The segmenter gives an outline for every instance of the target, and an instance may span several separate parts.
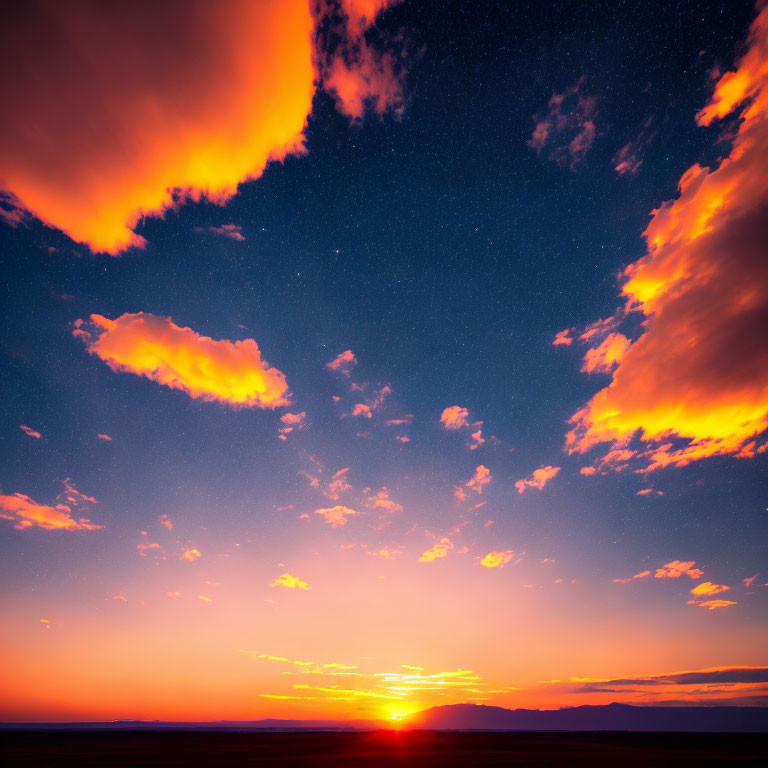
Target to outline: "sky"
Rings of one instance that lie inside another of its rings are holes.
[[[189,720],[284,718],[389,719],[440,704],[466,702],[539,709],[606,702],[757,705],[768,701],[768,228],[768,5],[748,2],[482,3],[369,0],[166,2],[147,9],[126,1],[38,0],[12,8],[0,34],[0,66],[10,77],[0,100],[0,447],[1,719],[6,721]]]

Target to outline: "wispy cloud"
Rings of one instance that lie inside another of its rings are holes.
[[[38,503],[25,494],[17,493],[10,495],[0,494],[0,518],[13,522],[15,529],[22,530],[36,527],[48,530],[81,531],[92,531],[101,529],[105,526],[95,524],[85,517],[75,515],[97,503],[95,498],[86,495],[77,490],[68,477],[64,482],[64,490],[57,496],[53,506]]]
[[[320,508],[315,510],[315,514],[322,515],[327,523],[333,528],[340,527],[346,525],[348,517],[357,515],[358,511],[342,505],[337,505],[329,508]]]

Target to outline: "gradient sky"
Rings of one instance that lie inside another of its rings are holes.
[[[8,79],[0,105],[0,551],[2,720],[385,718],[455,701],[542,708],[617,701],[758,704],[768,697],[768,261],[768,6],[746,2],[584,3],[491,3],[366,0],[167,2],[158,6],[53,0],[13,8],[0,35],[0,64]]]

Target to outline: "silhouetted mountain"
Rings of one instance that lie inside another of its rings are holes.
[[[609,705],[582,706],[552,710],[509,709],[487,705],[459,704],[434,707],[403,718],[401,724],[408,728],[443,730],[508,730],[531,731],[602,731],[606,730],[690,732],[768,732],[768,707],[673,707],[653,706],[643,707],[614,703]]]

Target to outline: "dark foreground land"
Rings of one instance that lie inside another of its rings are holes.
[[[38,766],[91,768],[172,766],[311,766],[317,768],[345,766],[472,766],[622,766],[768,766],[768,734],[578,733],[549,733],[390,731],[331,733],[290,733],[71,731],[47,731],[8,731],[0,734],[0,762],[6,766]]]

